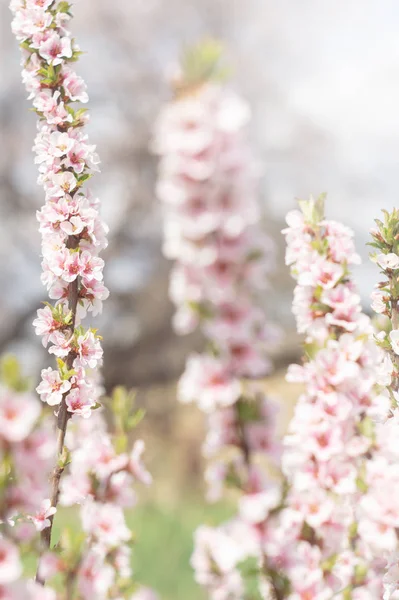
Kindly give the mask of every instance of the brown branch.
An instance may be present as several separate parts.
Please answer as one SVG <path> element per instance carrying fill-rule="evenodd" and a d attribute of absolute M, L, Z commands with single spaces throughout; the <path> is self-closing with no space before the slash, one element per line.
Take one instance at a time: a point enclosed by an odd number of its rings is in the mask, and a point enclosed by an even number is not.
<path fill-rule="evenodd" d="M 64 449 L 65 438 L 68 422 L 71 416 L 67 409 L 66 398 L 69 392 L 66 392 L 63 396 L 57 416 L 57 444 L 56 463 L 50 478 L 51 488 L 50 500 L 53 507 L 57 507 L 58 503 L 60 482 L 64 470 L 64 466 L 62 460 Z M 69 328 L 72 336 L 75 329 L 77 307 L 79 295 L 79 282 L 77 277 L 68 287 L 68 302 L 69 308 L 72 314 L 72 320 Z M 41 532 L 41 537 L 42 545 L 45 550 L 51 548 L 51 542 L 54 514 L 49 519 L 51 524 Z M 66 360 L 66 365 L 68 370 L 72 369 L 73 363 L 76 356 L 75 351 L 70 351 Z M 79 244 L 79 238 L 72 236 L 68 239 L 67 247 L 71 249 L 77 248 Z M 45 585 L 45 580 L 40 577 L 37 570 L 36 577 L 36 581 L 42 585 Z"/>
<path fill-rule="evenodd" d="M 237 419 L 240 436 L 240 447 L 243 455 L 245 466 L 246 464 L 248 479 L 250 474 L 251 460 L 250 448 L 248 442 L 245 430 L 245 421 L 241 418 L 239 405 L 242 400 L 240 400 L 235 405 L 236 409 Z"/>

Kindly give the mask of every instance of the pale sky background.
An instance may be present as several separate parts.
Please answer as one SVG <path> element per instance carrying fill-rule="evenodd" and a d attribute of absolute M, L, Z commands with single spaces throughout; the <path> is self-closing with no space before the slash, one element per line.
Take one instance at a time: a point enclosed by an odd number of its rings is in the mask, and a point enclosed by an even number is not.
<path fill-rule="evenodd" d="M 219 37 L 226 45 L 226 61 L 233 66 L 232 86 L 250 103 L 253 113 L 251 132 L 254 150 L 263 168 L 262 193 L 266 213 L 274 221 L 274 236 L 279 239 L 284 214 L 295 205 L 294 198 L 327 191 L 327 215 L 354 227 L 358 249 L 365 262 L 358 273 L 365 305 L 378 273 L 367 258 L 368 231 L 381 209 L 399 205 L 399 0 L 76 0 L 72 30 L 85 53 L 77 67 L 88 83 L 92 121 L 89 131 L 102 159 L 102 175 L 94 179 L 95 190 L 103 200 L 104 216 L 111 228 L 111 242 L 107 257 L 106 279 L 114 298 L 119 294 L 133 295 L 166 272 L 160 257 L 161 227 L 159 207 L 154 199 L 155 161 L 148 152 L 152 124 L 162 103 L 168 98 L 167 73 L 184 44 L 190 44 L 207 35 Z M 35 117 L 31 112 L 20 80 L 19 51 L 9 29 L 11 20 L 7 0 L 0 0 L 0 142 L 0 212 L 4 216 L 0 225 L 0 285 L 3 291 L 0 306 L 6 325 L 27 307 L 43 299 L 45 292 L 40 283 L 39 239 L 34 211 L 43 201 L 38 187 L 31 149 L 35 130 Z M 128 344 L 140 335 L 141 314 L 126 313 L 120 323 Z M 122 309 L 110 299 L 105 319 L 110 338 Z M 280 255 L 279 269 L 285 268 Z"/>

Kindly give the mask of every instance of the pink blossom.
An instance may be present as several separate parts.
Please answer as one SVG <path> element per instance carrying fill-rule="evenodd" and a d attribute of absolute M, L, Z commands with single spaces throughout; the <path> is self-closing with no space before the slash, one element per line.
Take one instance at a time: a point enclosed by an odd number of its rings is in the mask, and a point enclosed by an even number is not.
<path fill-rule="evenodd" d="M 392 350 L 393 350 L 395 354 L 399 355 L 399 330 L 392 330 L 389 335 L 390 343 L 391 341 Z"/>
<path fill-rule="evenodd" d="M 52 0 L 26 0 L 26 7 L 29 8 L 34 8 L 36 7 L 41 8 L 46 10 L 52 3 Z"/>
<path fill-rule="evenodd" d="M 33 516 L 29 517 L 32 521 L 36 528 L 39 532 L 44 530 L 45 528 L 50 527 L 51 523 L 50 518 L 58 511 L 55 507 L 51 505 L 51 501 L 48 499 L 42 500 L 41 510 Z"/>
<path fill-rule="evenodd" d="M 56 65 L 62 64 L 64 58 L 72 58 L 72 51 L 71 40 L 67 37 L 61 37 L 56 33 L 54 33 L 45 41 L 39 46 L 39 53 L 49 64 Z"/>
<path fill-rule="evenodd" d="M 57 554 L 50 552 L 46 552 L 40 557 L 39 568 L 39 575 L 43 580 L 47 580 L 51 578 L 62 571 L 65 567 L 65 566 L 62 560 Z"/>
<path fill-rule="evenodd" d="M 12 24 L 12 32 L 16 35 L 17 39 L 22 41 L 34 34 L 45 30 L 51 25 L 52 15 L 45 11 L 43 7 L 37 8 L 17 9 Z"/>
<path fill-rule="evenodd" d="M 108 547 L 115 547 L 122 542 L 130 539 L 131 533 L 125 523 L 123 512 L 118 506 L 111 504 L 106 504 L 92 503 L 88 502 L 82 506 L 82 522 L 84 530 L 89 534 L 94 536 L 100 543 Z"/>
<path fill-rule="evenodd" d="M 89 330 L 83 335 L 78 336 L 76 342 L 77 346 L 77 350 L 80 364 L 83 366 L 87 365 L 91 368 L 95 368 L 100 360 L 101 361 L 103 352 L 101 348 L 100 342 L 97 336 L 93 332 Z"/>
<path fill-rule="evenodd" d="M 20 576 L 22 572 L 22 566 L 17 548 L 8 540 L 4 538 L 0 538 L 0 586 L 17 580 Z"/>
<path fill-rule="evenodd" d="M 97 281 L 101 281 L 103 276 L 102 271 L 104 266 L 104 262 L 101 258 L 93 256 L 87 251 L 84 249 L 80 255 L 80 274 L 84 280 L 89 281 L 93 279 Z"/>
<path fill-rule="evenodd" d="M 84 103 L 88 102 L 88 95 L 86 90 L 86 86 L 82 78 L 80 77 L 73 71 L 64 67 L 63 74 L 64 73 L 63 84 L 65 91 L 69 98 L 73 101 L 78 101 Z"/>
<path fill-rule="evenodd" d="M 47 403 L 51 406 L 59 404 L 62 400 L 63 395 L 70 390 L 71 384 L 69 380 L 62 380 L 58 371 L 55 371 L 51 367 L 42 370 L 41 375 L 42 380 L 36 390 L 41 397 L 42 401 Z"/>
<path fill-rule="evenodd" d="M 191 559 L 191 563 L 195 571 L 196 581 L 215 594 L 215 598 L 220 597 L 225 599 L 232 598 L 239 600 L 244 592 L 242 579 L 236 567 L 243 560 L 249 556 L 256 557 L 258 553 L 256 538 L 249 527 L 239 522 L 232 521 L 218 528 L 202 526 L 195 531 L 195 548 Z"/>
<path fill-rule="evenodd" d="M 136 440 L 133 447 L 132 451 L 129 457 L 128 469 L 137 480 L 147 485 L 151 484 L 152 480 L 151 474 L 147 471 L 142 462 L 141 458 L 145 448 L 145 443 L 141 440 Z"/>
<path fill-rule="evenodd" d="M 57 91 L 53 93 L 51 90 L 47 90 L 45 89 L 36 95 L 33 101 L 33 105 L 39 112 L 51 114 L 57 109 L 58 101 L 59 95 L 60 97 L 60 92 Z"/>
<path fill-rule="evenodd" d="M 51 150 L 51 151 L 54 156 L 59 158 L 68 154 L 73 147 L 75 143 L 74 139 L 67 133 L 52 132 L 49 137 L 49 144 L 50 146 L 47 152 Z"/>
<path fill-rule="evenodd" d="M 0 388 L 0 437 L 11 443 L 20 442 L 29 435 L 40 414 L 40 406 L 35 397 L 27 393 L 23 394 L 18 394 L 4 388 Z"/>
<path fill-rule="evenodd" d="M 49 353 L 54 355 L 60 358 L 64 358 L 70 353 L 72 346 L 71 344 L 73 339 L 68 331 L 63 332 L 61 331 L 57 331 L 51 336 L 51 340 L 54 345 L 49 348 Z"/>
<path fill-rule="evenodd" d="M 385 270 L 388 269 L 394 269 L 394 270 L 399 268 L 399 257 L 396 253 L 381 254 L 383 253 L 376 255 L 375 259 L 377 263 L 381 268 Z"/>
<path fill-rule="evenodd" d="M 76 173 L 81 173 L 84 171 L 88 157 L 88 151 L 85 145 L 77 143 L 68 151 L 67 157 L 65 161 L 65 166 L 68 168 L 73 168 Z"/>
<path fill-rule="evenodd" d="M 395 551 L 389 558 L 388 566 L 387 571 L 384 577 L 384 593 L 383 600 L 389 600 L 395 596 L 395 592 L 399 589 L 399 553 Z"/>
<path fill-rule="evenodd" d="M 63 266 L 64 267 L 62 277 L 63 275 L 63 279 L 69 283 L 73 281 L 77 278 L 80 273 L 81 268 L 80 261 L 80 257 L 78 252 L 72 252 L 68 254 L 68 255 Z"/>
<path fill-rule="evenodd" d="M 244 521 L 251 523 L 260 523 L 266 520 L 270 511 L 279 505 L 281 498 L 281 492 L 280 487 L 277 485 L 265 490 L 254 494 L 250 494 L 242 496 L 239 502 L 239 512 Z"/>
<path fill-rule="evenodd" d="M 32 580 L 28 580 L 26 585 L 28 596 L 24 595 L 24 600 L 27 596 L 31 600 L 57 600 L 57 595 L 55 590 L 49 587 L 44 587 L 40 584 Z"/>
<path fill-rule="evenodd" d="M 89 496 L 92 489 L 90 480 L 87 474 L 85 473 L 78 474 L 74 473 L 73 477 L 67 475 L 62 478 L 60 485 L 61 494 L 60 497 L 60 503 L 64 506 L 72 506 L 78 504 L 82 504 Z"/>
<path fill-rule="evenodd" d="M 318 284 L 325 289 L 330 289 L 334 287 L 343 276 L 344 272 L 342 265 L 330 262 L 324 258 L 315 253 L 307 271 L 301 271 L 298 278 L 298 284 L 304 286 L 310 286 L 314 287 Z"/>
<path fill-rule="evenodd" d="M 109 564 L 105 564 L 101 552 L 92 550 L 84 559 L 78 573 L 77 583 L 79 592 L 83 600 L 90 600 L 93 598 L 100 600 L 106 600 L 109 591 L 115 579 L 115 571 Z"/>
<path fill-rule="evenodd" d="M 35 331 L 37 335 L 43 336 L 42 342 L 45 347 L 52 340 L 53 336 L 52 334 L 61 328 L 62 324 L 54 318 L 53 314 L 50 307 L 46 306 L 46 307 L 37 311 L 38 316 L 33 322 L 33 326 L 35 327 Z"/>
<path fill-rule="evenodd" d="M 371 295 L 372 300 L 372 304 L 371 306 L 374 311 L 380 314 L 385 314 L 387 307 L 387 303 L 389 300 L 389 295 L 385 292 L 379 289 L 375 289 Z"/>
<path fill-rule="evenodd" d="M 66 397 L 66 404 L 69 412 L 79 414 L 84 418 L 88 418 L 91 414 L 91 410 L 95 403 L 88 393 L 83 390 L 84 389 L 73 388 Z"/>
<path fill-rule="evenodd" d="M 186 370 L 179 383 L 179 396 L 182 402 L 197 402 L 201 409 L 209 412 L 217 406 L 227 406 L 232 404 L 237 401 L 241 393 L 241 386 L 239 381 L 231 378 L 227 369 L 220 361 L 207 356 L 191 355 L 188 360 Z"/>
<path fill-rule="evenodd" d="M 76 188 L 77 183 L 76 178 L 74 174 L 68 171 L 63 171 L 53 175 L 51 179 L 54 186 L 52 193 L 55 196 L 61 196 L 72 191 Z"/>

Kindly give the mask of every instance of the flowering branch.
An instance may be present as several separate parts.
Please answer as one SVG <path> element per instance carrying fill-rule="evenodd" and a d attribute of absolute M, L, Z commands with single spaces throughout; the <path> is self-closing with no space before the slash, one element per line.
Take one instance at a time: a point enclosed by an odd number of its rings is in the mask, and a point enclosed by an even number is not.
<path fill-rule="evenodd" d="M 50 507 L 50 500 L 44 500 L 48 485 L 47 478 L 54 460 L 54 445 L 48 423 L 42 414 L 40 402 L 29 390 L 29 383 L 21 374 L 17 361 L 12 357 L 2 357 L 0 364 L 0 550 L 1 561 L 0 578 L 1 595 L 5 598 L 25 598 L 31 600 L 35 597 L 41 597 L 41 587 L 33 581 L 23 578 L 23 565 L 31 553 L 36 553 L 37 549 L 36 531 L 40 531 L 49 525 L 49 521 L 56 509 Z"/>
<path fill-rule="evenodd" d="M 395 531 L 386 541 L 389 554 L 385 553 L 386 563 L 386 573 L 384 579 L 384 600 L 394 598 L 399 590 L 398 547 L 399 517 L 397 509 L 397 499 L 399 492 L 399 478 L 397 472 L 399 454 L 396 449 L 399 432 L 399 413 L 398 409 L 399 393 L 399 280 L 398 276 L 399 264 L 399 210 L 393 209 L 390 213 L 385 210 L 383 220 L 376 219 L 377 227 L 371 230 L 372 240 L 370 245 L 377 250 L 370 257 L 380 268 L 383 280 L 377 284 L 372 296 L 372 307 L 376 313 L 386 317 L 382 330 L 374 337 L 382 355 L 380 374 L 380 383 L 386 390 L 388 406 L 386 417 L 379 425 L 380 454 L 385 463 L 380 462 L 381 481 L 380 485 L 384 502 L 380 504 L 377 514 L 382 515 L 387 522 L 389 513 L 389 524 L 395 527 Z"/>
<path fill-rule="evenodd" d="M 288 571 L 293 588 L 297 593 L 314 598 L 352 597 L 354 592 L 382 598 L 383 563 L 378 560 L 396 544 L 395 528 L 399 522 L 393 517 L 390 487 L 395 484 L 387 433 L 383 434 L 379 422 L 385 418 L 389 402 L 380 392 L 381 365 L 379 356 L 372 338 L 374 332 L 369 320 L 361 311 L 360 301 L 349 271 L 350 266 L 359 262 L 353 243 L 353 233 L 339 223 L 325 219 L 323 198 L 300 203 L 302 211 L 292 211 L 287 217 L 288 228 L 284 230 L 287 240 L 286 260 L 297 283 L 294 294 L 294 311 L 299 332 L 306 334 L 305 345 L 306 358 L 304 366 L 291 365 L 287 380 L 305 383 L 306 391 L 299 399 L 286 441 L 283 466 L 291 488 L 287 498 L 289 536 L 288 543 L 297 545 L 295 564 Z M 384 476 L 377 476 L 383 470 Z"/>
<path fill-rule="evenodd" d="M 391 330 L 389 336 L 379 335 L 378 343 L 385 353 L 385 359 L 390 369 L 390 379 L 387 386 L 395 406 L 397 402 L 392 392 L 398 392 L 399 386 L 399 313 L 398 303 L 399 299 L 399 285 L 397 273 L 399 267 L 398 248 L 399 220 L 399 212 L 395 209 L 390 213 L 384 211 L 384 221 L 376 220 L 377 227 L 371 231 L 373 241 L 369 244 L 379 251 L 373 254 L 372 259 L 380 267 L 384 280 L 378 283 L 372 295 L 372 307 L 375 312 L 388 318 Z"/>
<path fill-rule="evenodd" d="M 170 295 L 176 307 L 174 325 L 177 332 L 184 334 L 199 328 L 206 339 L 207 351 L 189 356 L 178 387 L 181 402 L 195 402 L 208 416 L 208 433 L 204 448 L 205 455 L 213 460 L 205 474 L 211 486 L 208 496 L 215 501 L 224 488 L 236 488 L 241 495 L 239 517 L 217 530 L 201 526 L 196 535 L 196 548 L 192 560 L 198 582 L 206 586 L 213 599 L 221 589 L 232 598 L 241 598 L 244 583 L 236 565 L 250 556 L 259 558 L 258 578 L 266 576 L 275 588 L 276 599 L 282 596 L 263 555 L 260 531 L 270 511 L 280 505 L 282 492 L 279 485 L 267 479 L 254 458 L 262 454 L 275 462 L 280 453 L 275 430 L 275 407 L 256 380 L 265 376 L 272 368 L 265 352 L 277 338 L 277 330 L 267 323 L 256 299 L 258 290 L 267 286 L 267 275 L 274 262 L 274 246 L 259 226 L 260 215 L 257 188 L 257 169 L 246 140 L 245 131 L 250 111 L 241 99 L 220 84 L 220 46 L 212 42 L 200 45 L 187 53 L 182 62 L 182 72 L 175 82 L 175 99 L 163 109 L 156 126 L 155 151 L 161 155 L 157 193 L 165 209 L 165 231 L 164 254 L 175 261 L 171 276 Z M 234 558 L 227 569 L 219 557 L 217 546 L 224 547 L 229 538 Z M 226 448 L 234 451 L 229 459 L 223 458 Z M 247 536 L 249 544 L 241 544 L 242 536 Z"/>
<path fill-rule="evenodd" d="M 74 108 L 72 103 L 88 101 L 85 83 L 71 67 L 81 53 L 67 26 L 71 16 L 71 6 L 69 2 L 57 0 L 12 0 L 10 6 L 14 15 L 12 29 L 22 48 L 23 80 L 40 121 L 38 134 L 35 141 L 36 162 L 39 166 L 39 182 L 45 190 L 46 202 L 37 215 L 42 236 L 43 271 L 42 279 L 56 305 L 47 304 L 39 312 L 34 324 L 37 334 L 43 336 L 43 345 L 51 344 L 49 351 L 57 357 L 57 370 L 50 368 L 42 370 L 42 381 L 37 390 L 44 402 L 57 407 L 57 443 L 58 459 L 52 475 L 51 506 L 57 507 L 60 481 L 65 466 L 64 443 L 68 421 L 74 413 L 88 418 L 98 399 L 98 388 L 93 370 L 101 363 L 102 353 L 99 337 L 94 329 L 84 329 L 80 321 L 89 311 L 95 315 L 101 312 L 102 302 L 109 294 L 102 282 L 103 260 L 97 255 L 106 245 L 106 226 L 101 222 L 98 211 L 99 203 L 84 188 L 86 182 L 98 168 L 98 158 L 83 129 L 89 118 L 85 108 Z M 42 538 L 44 547 L 51 545 L 52 516 L 49 527 L 43 530 Z"/>
<path fill-rule="evenodd" d="M 131 446 L 129 439 L 133 430 L 142 417 L 142 411 L 132 411 L 134 396 L 121 388 L 116 388 L 105 406 L 110 408 L 106 419 L 100 410 L 88 420 L 74 420 L 68 429 L 67 440 L 70 451 L 70 467 L 67 474 L 62 478 L 60 490 L 60 506 L 80 506 L 80 515 L 82 534 L 77 537 L 67 530 L 62 533 L 60 543 L 64 551 L 60 554 L 56 551 L 44 553 L 39 564 L 39 574 L 41 578 L 50 580 L 56 576 L 61 577 L 72 599 L 75 589 L 81 599 L 127 597 L 138 589 L 130 568 L 132 535 L 126 524 L 124 511 L 133 507 L 136 502 L 136 485 L 142 483 L 147 485 L 151 483 L 151 477 L 142 463 L 143 441 L 138 439 Z"/>

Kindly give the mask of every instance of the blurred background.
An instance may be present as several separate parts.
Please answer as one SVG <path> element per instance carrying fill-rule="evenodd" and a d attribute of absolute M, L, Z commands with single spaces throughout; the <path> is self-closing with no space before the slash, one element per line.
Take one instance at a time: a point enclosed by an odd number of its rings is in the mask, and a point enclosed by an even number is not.
<path fill-rule="evenodd" d="M 104 377 L 107 390 L 117 383 L 138 388 L 138 401 L 146 407 L 147 416 L 142 426 L 156 482 L 147 502 L 132 518 L 138 532 L 137 573 L 146 582 L 154 586 L 166 600 L 201 599 L 188 566 L 192 529 L 201 522 L 215 522 L 229 514 L 229 506 L 208 507 L 203 503 L 200 449 L 203 423 L 197 410 L 175 405 L 175 383 L 183 368 L 186 353 L 202 344 L 196 337 L 177 338 L 170 328 L 172 308 L 167 296 L 169 265 L 161 255 L 162 228 L 160 208 L 154 196 L 156 160 L 149 151 L 152 124 L 162 104 L 169 99 L 168 78 L 183 47 L 209 35 L 220 39 L 226 47 L 226 61 L 232 68 L 231 84 L 250 104 L 253 114 L 250 134 L 254 151 L 264 169 L 259 193 L 265 214 L 265 226 L 279 246 L 278 266 L 271 293 L 267 297 L 267 313 L 284 327 L 286 338 L 275 357 L 277 369 L 268 386 L 290 407 L 297 392 L 283 382 L 284 367 L 301 353 L 290 313 L 292 284 L 284 264 L 284 250 L 280 232 L 286 211 L 294 207 L 296 198 L 328 191 L 327 214 L 353 227 L 363 263 L 357 274 L 366 310 L 376 271 L 367 258 L 368 231 L 381 208 L 392 208 L 396 202 L 399 161 L 399 5 L 396 0 L 300 0 L 87 0 L 79 0 L 74 7 L 73 32 L 84 52 L 77 69 L 89 85 L 91 117 L 90 135 L 102 159 L 102 173 L 93 179 L 93 191 L 102 198 L 104 218 L 110 226 L 110 244 L 103 256 L 106 260 L 105 280 L 112 293 L 97 324 L 104 338 L 105 356 Z M 8 1 L 0 2 L 0 287 L 0 352 L 13 351 L 34 379 L 49 360 L 30 324 L 46 293 L 40 282 L 39 236 L 34 212 L 43 203 L 31 150 L 35 133 L 35 115 L 31 113 L 20 78 L 19 49 L 11 34 Z"/>

